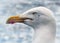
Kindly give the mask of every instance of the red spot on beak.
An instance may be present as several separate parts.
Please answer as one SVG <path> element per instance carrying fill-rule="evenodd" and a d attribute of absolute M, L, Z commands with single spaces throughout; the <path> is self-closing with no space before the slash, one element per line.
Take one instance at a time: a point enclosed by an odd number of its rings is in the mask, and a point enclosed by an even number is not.
<path fill-rule="evenodd" d="M 9 22 L 10 24 L 14 24 L 16 22 L 14 20 L 10 20 Z"/>

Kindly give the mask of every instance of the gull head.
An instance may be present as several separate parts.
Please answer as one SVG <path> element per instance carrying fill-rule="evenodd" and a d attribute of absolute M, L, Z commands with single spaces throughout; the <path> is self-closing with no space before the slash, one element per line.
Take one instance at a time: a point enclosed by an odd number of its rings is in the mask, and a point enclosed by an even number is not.
<path fill-rule="evenodd" d="M 30 26 L 35 27 L 39 25 L 46 25 L 50 23 L 53 23 L 55 21 L 54 18 L 52 11 L 44 7 L 35 7 L 37 8 L 33 8 L 27 11 L 22 14 L 21 14 L 18 16 L 13 16 L 9 18 L 8 18 L 7 22 L 8 24 L 11 23 L 16 23 L 17 22 L 26 24 Z"/>

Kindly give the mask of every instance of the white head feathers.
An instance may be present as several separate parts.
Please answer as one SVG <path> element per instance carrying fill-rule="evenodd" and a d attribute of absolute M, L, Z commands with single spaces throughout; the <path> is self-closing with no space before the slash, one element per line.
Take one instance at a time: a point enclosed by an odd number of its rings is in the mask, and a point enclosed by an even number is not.
<path fill-rule="evenodd" d="M 29 19 L 25 20 L 25 22 L 24 23 L 33 27 L 34 29 L 35 27 L 35 34 L 34 39 L 32 43 L 54 43 L 56 31 L 56 24 L 55 19 L 53 15 L 53 12 L 50 10 L 44 7 L 35 7 L 37 8 L 33 8 L 23 13 L 24 16 L 25 14 L 28 18 L 32 18 L 34 20 L 27 20 Z"/>
<path fill-rule="evenodd" d="M 54 43 L 56 31 L 56 24 L 55 19 L 53 15 L 53 12 L 47 8 L 43 7 L 35 7 L 37 8 L 33 8 L 23 13 L 21 17 L 21 15 L 16 17 L 16 16 L 11 18 L 13 18 L 13 19 L 9 19 L 8 23 L 12 21 L 13 20 L 13 22 L 23 22 L 25 24 L 30 26 L 34 28 L 35 32 L 34 38 L 32 43 Z"/>

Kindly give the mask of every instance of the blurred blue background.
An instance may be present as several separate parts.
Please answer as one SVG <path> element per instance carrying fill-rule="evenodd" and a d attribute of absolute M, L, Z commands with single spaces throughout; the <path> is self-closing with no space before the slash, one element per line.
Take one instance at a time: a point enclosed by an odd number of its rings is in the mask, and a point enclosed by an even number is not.
<path fill-rule="evenodd" d="M 57 26 L 56 32 L 57 30 L 56 35 L 56 43 L 60 43 L 60 0 L 0 0 L 0 29 L 6 27 L 4 26 L 7 18 L 12 15 L 20 14 L 30 9 L 35 7 L 42 6 L 46 7 L 50 9 L 54 12 L 54 15 L 56 19 L 56 24 L 57 24 L 56 28 Z"/>

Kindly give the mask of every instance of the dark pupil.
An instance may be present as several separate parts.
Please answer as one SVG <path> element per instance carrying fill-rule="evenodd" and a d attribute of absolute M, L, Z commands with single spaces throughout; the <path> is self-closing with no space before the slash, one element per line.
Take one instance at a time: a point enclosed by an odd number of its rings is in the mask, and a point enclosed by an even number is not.
<path fill-rule="evenodd" d="M 31 14 L 36 14 L 38 12 L 34 12 Z"/>

